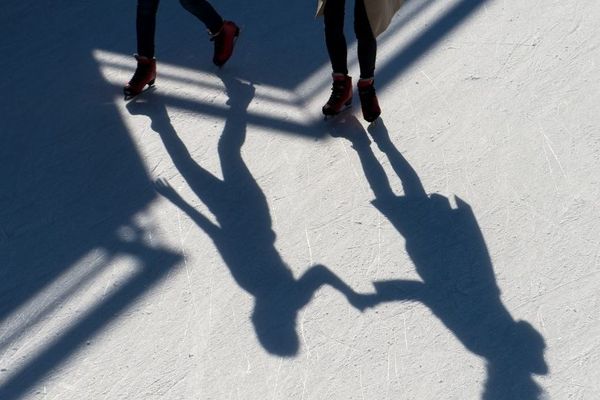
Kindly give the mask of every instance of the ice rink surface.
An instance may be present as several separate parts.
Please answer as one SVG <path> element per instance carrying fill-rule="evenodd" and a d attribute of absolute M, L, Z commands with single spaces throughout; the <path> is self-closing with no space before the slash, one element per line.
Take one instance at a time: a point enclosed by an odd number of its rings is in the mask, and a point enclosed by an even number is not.
<path fill-rule="evenodd" d="M 599 1 L 409 0 L 380 39 L 376 80 L 383 117 L 370 126 L 362 120 L 357 95 L 352 109 L 324 122 L 319 110 L 329 96 L 330 72 L 320 20 L 314 18 L 315 3 L 302 0 L 214 0 L 217 10 L 243 27 L 234 57 L 221 71 L 211 64 L 212 49 L 201 25 L 174 1 L 163 1 L 159 10 L 157 40 L 158 76 L 155 88 L 126 103 L 120 94 L 135 65 L 135 1 L 54 1 L 4 0 L 0 12 L 0 138 L 0 399 L 316 399 L 600 400 L 600 23 Z M 351 76 L 359 78 L 349 1 L 347 27 Z"/>

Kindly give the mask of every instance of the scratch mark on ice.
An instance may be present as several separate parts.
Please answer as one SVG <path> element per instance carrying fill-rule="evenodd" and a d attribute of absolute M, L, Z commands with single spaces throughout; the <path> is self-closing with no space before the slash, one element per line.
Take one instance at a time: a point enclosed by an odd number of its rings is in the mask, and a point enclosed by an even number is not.
<path fill-rule="evenodd" d="M 359 369 L 359 379 L 361 391 L 361 394 L 362 400 L 365 400 L 364 391 L 364 387 L 362 379 L 362 371 L 363 370 Z"/>
<path fill-rule="evenodd" d="M 313 263 L 313 257 L 312 250 L 307 229 L 305 225 L 305 233 L 306 241 L 308 246 L 309 256 L 309 261 L 312 266 Z"/>
<path fill-rule="evenodd" d="M 409 350 L 407 336 L 406 315 L 403 315 L 403 319 L 404 335 L 405 348 L 407 351 Z"/>
<path fill-rule="evenodd" d="M 275 399 L 277 392 L 279 379 L 280 373 L 282 367 L 283 359 L 280 359 L 276 377 L 275 385 L 272 398 Z"/>
<path fill-rule="evenodd" d="M 272 201 L 268 202 L 270 203 L 272 219 L 273 219 L 273 229 L 276 233 L 278 231 L 278 227 L 277 210 L 275 206 L 275 201 L 276 203 L 277 199 L 278 198 L 272 197 Z"/>
<path fill-rule="evenodd" d="M 541 328 L 544 336 L 547 336 L 546 326 L 545 323 L 542 313 L 542 308 L 541 305 L 538 309 L 537 313 L 537 317 Z"/>
<path fill-rule="evenodd" d="M 553 157 L 556 161 L 564 177 L 567 178 L 566 174 L 561 163 L 552 146 L 552 142 L 543 131 L 542 134 L 546 140 L 546 144 L 551 152 Z"/>
<path fill-rule="evenodd" d="M 208 326 L 209 332 L 210 332 L 212 324 L 213 306 L 213 284 L 212 273 L 211 275 L 209 291 L 209 297 L 208 322 Z"/>
<path fill-rule="evenodd" d="M 357 170 L 343 142 L 339 141 L 340 145 L 341 146 L 344 153 L 345 157 L 348 162 L 353 173 L 357 181 L 361 181 L 361 175 Z M 360 187 L 363 192 L 364 193 L 368 193 L 369 189 L 365 186 L 367 184 L 363 183 L 358 185 L 360 186 Z"/>
<path fill-rule="evenodd" d="M 376 277 L 374 278 L 378 279 L 379 278 L 379 274 L 381 270 L 381 265 L 382 243 L 382 231 L 381 218 L 381 214 L 377 214 L 378 237 L 378 245 L 376 263 Z"/>
<path fill-rule="evenodd" d="M 245 354 L 247 366 L 246 370 L 246 374 L 250 374 L 251 372 L 251 366 L 250 359 L 248 355 L 248 353 Z"/>
<path fill-rule="evenodd" d="M 446 157 L 445 154 L 445 152 L 442 148 L 442 157 L 444 166 L 445 176 L 445 189 L 446 193 L 450 194 L 449 187 L 449 179 L 450 181 L 449 174 L 449 170 Z"/>
<path fill-rule="evenodd" d="M 391 361 L 390 357 L 391 351 L 388 351 L 387 358 L 387 367 L 386 386 L 386 399 L 389 398 L 390 386 L 391 381 L 390 377 Z"/>
<path fill-rule="evenodd" d="M 304 400 L 304 398 L 306 390 L 306 385 L 308 377 L 308 375 L 305 375 L 303 382 L 303 388 L 301 396 L 301 400 Z"/>
<path fill-rule="evenodd" d="M 307 358 L 308 360 L 311 356 L 311 352 L 310 347 L 306 339 L 304 325 L 305 315 L 306 311 L 303 311 L 301 315 L 300 325 L 301 331 L 301 335 L 303 343 L 307 350 Z"/>
<path fill-rule="evenodd" d="M 421 74 L 423 74 L 426 78 L 431 84 L 435 89 L 441 97 L 443 101 L 449 109 L 450 108 L 451 108 L 450 104 L 446 99 L 443 93 L 428 75 L 422 70 L 420 70 Z"/>
<path fill-rule="evenodd" d="M 548 153 L 546 149 L 546 146 L 542 145 L 542 147 L 547 164 L 548 169 L 550 174 L 552 178 L 555 189 L 557 192 L 559 191 L 558 186 L 556 182 L 556 180 L 554 176 L 554 172 L 551 163 L 549 156 L 548 158 Z"/>
<path fill-rule="evenodd" d="M 102 297 L 104 298 L 106 296 L 108 289 L 109 285 L 110 287 L 110 283 L 108 280 L 104 288 Z"/>
<path fill-rule="evenodd" d="M 180 250 L 183 257 L 183 261 L 186 273 L 188 291 L 190 294 L 192 306 L 192 312 L 194 315 L 198 315 L 198 308 L 196 303 L 195 298 L 194 292 L 192 287 L 190 269 L 188 262 L 188 257 L 187 257 L 184 245 L 185 238 L 187 234 L 183 235 L 182 222 L 181 217 L 182 213 L 179 209 L 177 212 L 179 244 Z"/>

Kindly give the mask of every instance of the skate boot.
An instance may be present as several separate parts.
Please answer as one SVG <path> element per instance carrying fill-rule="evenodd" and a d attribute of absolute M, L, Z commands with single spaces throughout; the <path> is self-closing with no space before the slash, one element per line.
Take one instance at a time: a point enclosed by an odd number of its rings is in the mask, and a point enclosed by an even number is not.
<path fill-rule="evenodd" d="M 363 117 L 366 121 L 371 122 L 375 121 L 380 115 L 381 111 L 375 91 L 374 85 L 374 81 L 371 77 L 370 79 L 360 79 L 357 84 L 362 109 Z"/>
<path fill-rule="evenodd" d="M 137 61 L 137 68 L 132 78 L 124 88 L 124 94 L 126 99 L 129 99 L 141 93 L 146 85 L 150 86 L 154 85 L 156 74 L 156 59 L 142 56 L 135 54 L 135 57 Z"/>
<path fill-rule="evenodd" d="M 211 41 L 214 41 L 214 50 L 213 63 L 221 68 L 230 58 L 233 52 L 235 42 L 239 35 L 240 29 L 234 22 L 225 20 L 220 30 L 211 36 Z"/>
<path fill-rule="evenodd" d="M 336 115 L 349 106 L 351 106 L 352 100 L 352 81 L 350 76 L 340 73 L 333 73 L 332 76 L 333 77 L 332 92 L 330 97 L 326 104 L 322 107 L 322 111 L 325 116 L 331 116 Z"/>

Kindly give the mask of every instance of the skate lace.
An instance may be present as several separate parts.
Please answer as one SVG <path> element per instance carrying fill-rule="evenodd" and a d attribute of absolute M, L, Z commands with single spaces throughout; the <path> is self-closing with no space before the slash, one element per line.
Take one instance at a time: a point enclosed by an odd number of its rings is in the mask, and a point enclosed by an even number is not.
<path fill-rule="evenodd" d="M 333 82 L 331 91 L 332 91 L 329 101 L 330 102 L 334 102 L 334 101 L 339 99 L 343 96 L 345 89 L 345 82 L 341 81 L 342 82 Z"/>
<path fill-rule="evenodd" d="M 371 85 L 363 88 L 359 88 L 359 96 L 372 97 L 376 94 L 374 86 Z"/>

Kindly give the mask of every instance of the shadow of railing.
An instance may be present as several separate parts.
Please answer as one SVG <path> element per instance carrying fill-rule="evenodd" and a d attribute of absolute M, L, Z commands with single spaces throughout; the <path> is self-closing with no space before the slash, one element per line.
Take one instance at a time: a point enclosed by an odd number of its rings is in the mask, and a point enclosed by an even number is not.
<path fill-rule="evenodd" d="M 484 5 L 489 0 L 463 0 L 458 2 L 451 7 L 430 24 L 427 29 L 422 32 L 413 39 L 395 54 L 378 67 L 376 73 L 378 86 L 383 87 L 405 72 L 407 69 L 433 49 L 442 39 L 446 37 L 463 23 Z"/>
<path fill-rule="evenodd" d="M 378 292 L 368 300 L 372 305 L 394 301 L 417 301 L 427 306 L 467 349 L 485 360 L 488 374 L 482 399 L 489 400 L 506 399 L 534 400 L 539 398 L 540 389 L 532 378 L 532 374 L 546 374 L 548 370 L 543 356 L 545 345 L 542 336 L 527 322 L 514 320 L 502 302 L 488 251 L 481 231 L 470 206 L 460 198 L 456 198 L 456 208 L 451 207 L 449 199 L 438 194 L 427 195 L 416 172 L 390 140 L 386 127 L 381 120 L 370 126 L 369 131 L 379 150 L 385 154 L 393 170 L 402 183 L 404 196 L 396 196 L 392 190 L 388 176 L 372 150 L 370 139 L 360 123 L 351 115 L 331 124 L 331 135 L 349 140 L 359 157 L 364 173 L 375 196 L 373 204 L 389 221 L 404 239 L 407 253 L 414 264 L 421 281 L 405 280 L 394 280 L 373 282 Z"/>
<path fill-rule="evenodd" d="M 175 264 L 181 260 L 181 256 L 163 248 L 152 248 L 142 242 L 139 237 L 133 240 L 116 239 L 111 243 L 106 243 L 106 247 L 115 252 L 114 256 L 125 256 L 134 257 L 139 264 L 138 270 L 131 276 L 113 293 L 104 298 L 95 306 L 90 309 L 71 326 L 63 331 L 59 337 L 45 345 L 25 366 L 15 371 L 11 371 L 11 376 L 0 388 L 0 398 L 6 400 L 17 399 L 21 397 L 37 382 L 66 360 L 84 343 L 104 329 L 131 304 L 162 280 Z"/>

